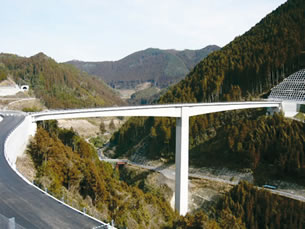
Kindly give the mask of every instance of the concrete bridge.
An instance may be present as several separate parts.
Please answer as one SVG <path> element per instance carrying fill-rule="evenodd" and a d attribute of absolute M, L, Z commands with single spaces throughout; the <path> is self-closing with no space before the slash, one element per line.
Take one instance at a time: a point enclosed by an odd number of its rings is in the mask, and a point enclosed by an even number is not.
<path fill-rule="evenodd" d="M 176 149 L 175 162 L 176 166 L 175 201 L 175 208 L 181 215 L 185 215 L 188 210 L 188 178 L 189 156 L 189 117 L 205 114 L 232 110 L 258 108 L 272 108 L 278 110 L 282 109 L 282 101 L 275 102 L 269 101 L 260 101 L 258 102 L 236 102 L 214 103 L 204 103 L 182 104 L 159 105 L 137 106 L 115 107 L 87 109 L 63 110 L 58 110 L 36 113 L 31 115 L 32 122 L 50 120 L 80 118 L 96 117 L 117 116 L 139 116 L 168 117 L 176 117 Z"/>

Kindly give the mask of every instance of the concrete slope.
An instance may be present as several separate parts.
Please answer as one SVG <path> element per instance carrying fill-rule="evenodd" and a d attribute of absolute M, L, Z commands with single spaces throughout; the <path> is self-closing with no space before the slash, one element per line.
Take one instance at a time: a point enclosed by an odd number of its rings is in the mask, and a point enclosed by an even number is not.
<path fill-rule="evenodd" d="M 91 219 L 60 204 L 33 187 L 29 185 L 14 172 L 8 164 L 4 156 L 4 143 L 7 136 L 11 130 L 21 122 L 23 121 L 24 117 L 20 116 L 4 116 L 2 121 L 0 123 L 0 213 L 8 218 L 15 217 L 16 223 L 28 229 L 53 228 L 81 228 L 79 229 L 88 228 L 92 228 L 101 224 Z"/>

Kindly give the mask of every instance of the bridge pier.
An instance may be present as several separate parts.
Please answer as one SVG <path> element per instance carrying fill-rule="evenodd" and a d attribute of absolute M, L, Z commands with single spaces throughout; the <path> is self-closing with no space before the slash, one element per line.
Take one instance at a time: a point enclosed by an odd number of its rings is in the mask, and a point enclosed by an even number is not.
<path fill-rule="evenodd" d="M 179 213 L 181 215 L 185 215 L 188 210 L 188 180 L 189 158 L 189 116 L 186 114 L 184 114 L 184 110 L 185 109 L 181 108 L 182 113 L 180 118 L 176 118 L 176 145 L 175 162 L 176 166 L 175 195 L 175 208 Z"/>

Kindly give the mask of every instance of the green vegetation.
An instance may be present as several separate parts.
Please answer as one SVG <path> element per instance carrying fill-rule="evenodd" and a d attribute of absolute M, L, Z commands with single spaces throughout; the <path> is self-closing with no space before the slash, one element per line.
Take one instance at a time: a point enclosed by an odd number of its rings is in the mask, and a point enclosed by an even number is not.
<path fill-rule="evenodd" d="M 273 116 L 260 116 L 258 119 L 240 120 L 232 124 L 229 123 L 224 127 L 217 130 L 217 134 L 211 139 L 192 148 L 190 155 L 192 164 L 199 166 L 203 164 L 205 165 L 222 166 L 240 168 L 251 168 L 254 172 L 257 184 L 262 184 L 266 182 L 271 175 L 273 178 L 282 179 L 288 178 L 304 184 L 305 164 L 305 124 L 300 122 L 283 118 L 283 116 L 277 114 Z"/>
<path fill-rule="evenodd" d="M 100 77 L 110 85 L 116 88 L 122 88 L 126 89 L 131 88 L 135 88 L 138 84 L 149 81 L 161 88 L 165 88 L 177 82 L 181 79 L 198 63 L 210 53 L 220 48 L 212 45 L 199 50 L 186 50 L 182 51 L 170 50 L 163 50 L 150 48 L 145 50 L 134 53 L 118 61 L 110 62 L 111 61 L 99 62 L 92 62 L 70 61 L 69 63 L 86 72 Z"/>
<path fill-rule="evenodd" d="M 168 77 L 179 77 L 184 76 L 188 73 L 190 69 L 187 68 L 182 59 L 175 55 L 168 55 L 167 58 L 167 64 L 164 70 L 165 75 Z"/>
<path fill-rule="evenodd" d="M 98 136 L 90 138 L 89 142 L 94 145 L 95 148 L 98 149 L 103 147 L 105 141 L 104 140 L 102 137 L 103 136 Z"/>
<path fill-rule="evenodd" d="M 272 228 L 276 229 L 281 228 L 304 228 L 305 224 L 305 203 L 276 195 L 272 194 L 268 191 L 263 190 L 259 190 L 248 183 L 244 182 L 234 187 L 217 206 L 218 212 L 216 213 L 219 218 L 221 228 L 249 228 L 251 229 Z"/>
<path fill-rule="evenodd" d="M 305 113 L 305 105 L 304 104 L 300 104 L 300 111 L 301 113 Z"/>
<path fill-rule="evenodd" d="M 300 121 L 305 122 L 305 114 L 303 112 L 299 112 L 298 114 L 293 117 Z"/>
<path fill-rule="evenodd" d="M 161 197 L 165 199 L 166 200 L 170 200 L 173 194 L 173 192 L 167 185 L 163 184 L 162 185 L 154 183 L 157 178 L 156 179 L 155 173 L 157 172 L 144 169 L 140 169 L 140 168 L 129 165 L 127 165 L 120 168 L 120 178 L 125 181 L 128 185 L 134 186 L 140 188 L 143 192 L 147 193 L 148 192 Z"/>
<path fill-rule="evenodd" d="M 161 95 L 165 93 L 167 89 L 165 89 L 165 88 L 161 90 L 155 87 L 152 87 L 142 90 L 139 91 L 133 94 L 132 94 L 130 99 L 128 99 L 128 103 L 134 105 L 138 105 L 151 104 L 159 99 Z"/>
<path fill-rule="evenodd" d="M 7 71 L 3 63 L 0 63 L 0 82 L 7 79 Z"/>
<path fill-rule="evenodd" d="M 31 106 L 33 107 L 26 107 L 21 110 L 24 112 L 38 112 L 42 111 L 42 109 L 35 106 Z"/>
<path fill-rule="evenodd" d="M 48 108 L 70 108 L 85 107 L 108 106 L 116 104 L 122 104 L 123 102 L 116 96 L 112 90 L 101 81 L 86 74 L 69 65 L 56 63 L 54 60 L 41 53 L 28 58 L 19 57 L 15 55 L 5 54 L 0 54 L 0 61 L 2 68 L 0 66 L 0 76 L 4 65 L 4 70 L 10 74 L 18 84 L 28 84 L 34 91 L 35 95 L 43 101 Z"/>
<path fill-rule="evenodd" d="M 106 132 L 106 128 L 104 122 L 105 121 L 101 121 L 99 128 L 100 128 L 100 133 L 103 134 Z"/>
<path fill-rule="evenodd" d="M 116 128 L 115 123 L 114 125 L 114 120 L 112 119 L 109 124 L 109 130 L 115 130 Z"/>
<path fill-rule="evenodd" d="M 210 218 L 203 211 L 199 211 L 193 214 L 187 214 L 186 217 L 179 217 L 174 223 L 174 228 L 197 228 L 230 229 L 234 228 L 245 229 L 257 229 L 268 228 L 273 229 L 304 228 L 305 224 L 305 203 L 295 200 L 275 195 L 263 189 L 259 190 L 252 185 L 246 182 L 242 182 L 236 186 L 220 200 L 215 208 L 211 209 Z"/>
<path fill-rule="evenodd" d="M 261 161 L 265 161 L 267 163 L 275 165 L 282 174 L 289 174 L 293 176 L 305 176 L 305 127 L 304 123 L 285 119 L 280 115 L 277 114 L 272 117 L 261 117 L 257 120 L 240 121 L 234 126 L 229 125 L 224 129 L 224 134 L 227 138 L 227 147 L 230 151 L 230 154 L 234 154 L 241 159 L 244 164 L 254 169 L 256 169 Z"/>
<path fill-rule="evenodd" d="M 117 169 L 113 169 L 110 164 L 99 161 L 97 154 L 93 147 L 77 135 L 73 130 L 61 129 L 57 127 L 57 122 L 51 121 L 39 124 L 35 137 L 28 149 L 28 152 L 31 156 L 37 170 L 35 183 L 44 189 L 46 188 L 54 195 L 59 198 L 66 195 L 69 196 L 73 195 L 80 198 L 81 203 L 79 208 L 86 207 L 88 210 L 91 204 L 100 212 L 100 217 L 104 220 L 109 221 L 113 218 L 117 226 L 133 228 L 158 228 L 164 226 L 170 226 L 176 216 L 169 204 L 163 197 L 146 192 L 134 186 L 129 186 L 125 182 L 120 180 L 120 174 Z"/>

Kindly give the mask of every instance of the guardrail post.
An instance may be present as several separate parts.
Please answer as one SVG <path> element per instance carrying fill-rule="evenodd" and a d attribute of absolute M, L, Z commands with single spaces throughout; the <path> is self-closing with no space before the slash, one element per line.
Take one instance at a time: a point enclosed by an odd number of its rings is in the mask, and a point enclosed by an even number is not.
<path fill-rule="evenodd" d="M 188 210 L 188 178 L 189 156 L 189 116 L 185 113 L 183 108 L 181 108 L 181 117 L 176 119 L 176 149 L 175 162 L 176 166 L 175 197 L 175 208 L 179 213 L 181 215 L 185 215 Z"/>
<path fill-rule="evenodd" d="M 15 229 L 16 228 L 15 225 L 15 217 L 11 217 L 13 218 L 9 218 L 8 227 L 10 229 Z"/>

